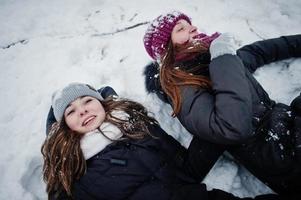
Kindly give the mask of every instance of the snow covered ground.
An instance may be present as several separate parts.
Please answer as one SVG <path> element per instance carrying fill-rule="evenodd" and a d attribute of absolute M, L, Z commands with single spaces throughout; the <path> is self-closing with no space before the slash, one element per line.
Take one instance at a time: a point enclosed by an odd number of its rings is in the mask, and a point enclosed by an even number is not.
<path fill-rule="evenodd" d="M 45 186 L 41 178 L 42 157 L 40 153 L 40 148 L 45 136 L 45 126 L 46 116 L 50 105 L 51 95 L 54 90 L 71 82 L 86 82 L 96 87 L 110 85 L 122 96 L 141 102 L 153 112 L 164 128 L 168 132 L 185 145 L 189 144 L 190 136 L 181 126 L 178 122 L 169 116 L 170 108 L 158 101 L 156 97 L 147 94 L 144 88 L 142 72 L 144 67 L 150 60 L 144 49 L 142 39 L 148 23 L 160 14 L 173 10 L 178 10 L 188 14 L 201 31 L 212 33 L 216 31 L 223 32 L 232 32 L 243 45 L 257 40 L 275 37 L 282 35 L 301 33 L 301 1 L 297 0 L 227 0 L 192 0 L 188 1 L 182 0 L 113 0 L 0 0 L 0 98 L 0 128 L 1 132 L 0 149 L 0 199 L 20 200 L 46 199 Z M 209 187 L 220 188 L 240 196 L 253 196 L 257 194 L 266 193 L 271 191 L 243 168 L 237 164 L 227 156 L 222 156 L 219 161 L 211 171 L 204 181 Z M 256 72 L 256 77 L 266 88 L 273 99 L 287 103 L 301 91 L 301 59 L 295 59 L 269 65 Z"/>

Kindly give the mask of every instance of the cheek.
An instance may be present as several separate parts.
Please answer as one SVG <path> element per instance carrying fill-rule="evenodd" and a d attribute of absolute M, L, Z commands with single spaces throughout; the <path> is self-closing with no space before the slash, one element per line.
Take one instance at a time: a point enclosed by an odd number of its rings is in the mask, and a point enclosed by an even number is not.
<path fill-rule="evenodd" d="M 103 119 L 105 119 L 106 115 L 105 111 L 103 109 L 103 112 L 101 114 Z"/>
<path fill-rule="evenodd" d="M 173 34 L 171 39 L 172 39 L 173 44 L 183 44 L 189 40 L 189 35 L 188 35 L 184 33 L 176 33 L 178 34 Z"/>
<path fill-rule="evenodd" d="M 105 112 L 103 106 L 100 104 L 94 104 L 92 107 L 93 112 L 92 110 L 92 112 L 98 115 L 98 119 L 101 121 L 99 123 L 101 124 L 103 121 L 105 117 Z"/>
<path fill-rule="evenodd" d="M 69 128 L 74 131 L 76 130 L 78 126 L 78 122 L 76 118 L 74 117 L 69 117 L 65 118 L 66 123 Z"/>
<path fill-rule="evenodd" d="M 102 120 L 103 121 L 105 117 L 105 112 L 103 108 L 100 108 L 99 111 L 99 115 Z"/>

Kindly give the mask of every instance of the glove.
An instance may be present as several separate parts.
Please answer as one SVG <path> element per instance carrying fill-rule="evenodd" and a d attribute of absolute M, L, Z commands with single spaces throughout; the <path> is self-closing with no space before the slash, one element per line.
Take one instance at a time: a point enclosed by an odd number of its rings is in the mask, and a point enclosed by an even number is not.
<path fill-rule="evenodd" d="M 226 54 L 236 55 L 236 52 L 237 46 L 235 43 L 235 41 L 233 35 L 229 33 L 224 33 L 222 34 L 214 40 L 212 42 L 209 48 L 209 49 L 211 56 L 211 60 L 219 56 Z"/>
<path fill-rule="evenodd" d="M 209 48 L 212 41 L 214 40 L 221 35 L 220 33 L 216 32 L 214 34 L 210 35 L 204 34 L 206 33 L 201 33 L 193 37 L 193 39 L 195 39 L 197 41 L 201 41 L 206 48 Z"/>

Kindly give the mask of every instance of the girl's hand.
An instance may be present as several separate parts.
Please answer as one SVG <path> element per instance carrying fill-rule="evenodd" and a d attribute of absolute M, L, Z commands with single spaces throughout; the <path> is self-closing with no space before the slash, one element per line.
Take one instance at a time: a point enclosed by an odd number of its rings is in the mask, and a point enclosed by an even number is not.
<path fill-rule="evenodd" d="M 218 32 L 213 33 L 212 35 L 208 35 L 204 33 L 201 33 L 197 35 L 194 37 L 192 38 L 196 41 L 201 41 L 206 48 L 209 48 L 212 41 L 219 37 L 221 34 Z"/>
<path fill-rule="evenodd" d="M 235 40 L 232 34 L 228 33 L 224 33 L 222 34 L 214 40 L 212 42 L 209 48 L 209 49 L 211 56 L 211 60 L 219 56 L 226 54 L 236 55 L 237 44 L 236 46 L 235 41 Z"/>

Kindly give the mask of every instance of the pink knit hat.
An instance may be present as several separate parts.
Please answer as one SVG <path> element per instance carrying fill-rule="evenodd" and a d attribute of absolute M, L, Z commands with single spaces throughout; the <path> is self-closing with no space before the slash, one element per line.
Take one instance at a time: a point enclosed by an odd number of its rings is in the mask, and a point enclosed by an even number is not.
<path fill-rule="evenodd" d="M 173 11 L 173 12 L 163 15 L 161 15 L 154 20 L 153 21 L 149 26 L 144 36 L 144 45 L 147 52 L 153 59 L 160 59 L 166 48 L 171 37 L 171 33 L 173 29 L 177 22 L 178 21 L 182 19 L 186 20 L 187 22 L 191 24 L 191 21 L 189 17 L 183 13 L 177 11 Z"/>

